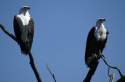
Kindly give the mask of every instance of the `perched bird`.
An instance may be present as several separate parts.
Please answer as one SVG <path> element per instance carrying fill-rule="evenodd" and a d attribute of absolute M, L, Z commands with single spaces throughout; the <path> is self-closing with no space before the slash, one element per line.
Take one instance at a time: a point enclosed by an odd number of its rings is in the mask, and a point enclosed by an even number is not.
<path fill-rule="evenodd" d="M 18 43 L 20 45 L 21 51 L 22 53 L 26 55 L 30 53 L 32 45 L 34 33 L 34 23 L 32 18 L 29 13 L 30 7 L 28 6 L 24 6 L 19 10 L 19 14 L 15 15 L 14 18 L 13 22 L 15 35 Z"/>
<path fill-rule="evenodd" d="M 104 25 L 105 19 L 103 18 L 99 18 L 101 19 L 98 19 L 95 26 L 91 28 L 91 30 L 89 32 L 87 39 L 86 45 L 85 58 L 85 62 L 86 64 L 89 68 L 88 74 L 87 75 L 83 82 L 90 82 L 91 79 L 94 73 L 95 72 L 99 62 L 98 61 L 102 55 L 103 50 L 105 47 L 107 40 L 108 35 L 108 31 L 105 27 Z"/>

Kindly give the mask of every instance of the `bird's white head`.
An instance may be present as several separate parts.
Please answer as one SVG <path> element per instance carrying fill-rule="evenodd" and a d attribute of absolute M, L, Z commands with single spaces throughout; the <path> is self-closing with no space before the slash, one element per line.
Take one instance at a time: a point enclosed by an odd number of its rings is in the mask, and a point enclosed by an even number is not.
<path fill-rule="evenodd" d="M 99 18 L 96 23 L 97 26 L 100 25 L 106 21 L 106 19 L 104 18 Z"/>
<path fill-rule="evenodd" d="M 107 30 L 104 25 L 103 23 L 107 20 L 103 18 L 99 18 L 96 23 L 96 27 L 95 36 L 97 40 L 105 40 L 107 36 Z"/>
<path fill-rule="evenodd" d="M 29 6 L 24 6 L 19 10 L 19 14 L 24 14 L 25 16 L 26 12 L 27 12 L 31 9 L 30 8 Z"/>

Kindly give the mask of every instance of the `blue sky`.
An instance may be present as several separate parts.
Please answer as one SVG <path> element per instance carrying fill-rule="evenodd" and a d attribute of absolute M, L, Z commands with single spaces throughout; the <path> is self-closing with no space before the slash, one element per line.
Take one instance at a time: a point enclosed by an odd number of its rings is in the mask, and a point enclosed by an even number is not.
<path fill-rule="evenodd" d="M 35 33 L 32 51 L 35 61 L 41 76 L 43 80 L 43 82 L 53 82 L 53 81 L 46 68 L 45 65 L 48 64 L 51 69 L 55 74 L 57 79 L 57 82 L 82 82 L 82 81 L 85 77 L 88 70 L 87 66 L 85 65 L 84 58 L 87 34 L 91 27 L 95 25 L 97 18 L 102 17 L 106 18 L 107 21 L 106 21 L 105 25 L 109 31 L 110 32 L 106 48 L 105 47 L 104 54 L 111 65 L 118 66 L 125 75 L 124 57 L 125 58 L 124 52 L 125 46 L 124 41 L 125 43 L 125 37 L 124 39 L 125 31 L 125 25 L 124 21 L 125 17 L 125 1 L 123 0 L 35 0 L 10 0 L 12 1 L 5 0 L 1 0 L 0 7 L 0 23 L 4 24 L 9 31 L 13 33 L 13 16 L 17 14 L 19 9 L 24 5 L 28 4 L 31 8 L 30 12 L 35 22 Z M 21 55 L 19 47 L 14 41 L 7 36 L 1 31 L 0 32 L 0 82 L 36 82 L 36 80 L 31 68 L 30 69 L 29 61 L 28 57 Z M 91 82 L 108 82 L 107 69 L 107 68 L 101 59 L 100 63 L 94 76 L 93 77 Z M 118 72 L 114 71 L 112 72 L 115 72 L 115 80 L 119 78 Z"/>

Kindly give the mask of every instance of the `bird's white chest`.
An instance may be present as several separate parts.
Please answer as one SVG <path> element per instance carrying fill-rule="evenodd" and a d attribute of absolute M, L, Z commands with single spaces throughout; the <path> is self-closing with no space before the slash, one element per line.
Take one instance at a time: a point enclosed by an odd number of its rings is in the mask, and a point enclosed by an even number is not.
<path fill-rule="evenodd" d="M 19 17 L 21 19 L 22 23 L 24 26 L 29 24 L 30 18 L 30 16 L 21 14 L 16 16 Z"/>
<path fill-rule="evenodd" d="M 96 27 L 95 36 L 97 40 L 105 40 L 107 36 L 107 30 L 103 24 L 101 25 L 99 26 L 101 27 Z"/>

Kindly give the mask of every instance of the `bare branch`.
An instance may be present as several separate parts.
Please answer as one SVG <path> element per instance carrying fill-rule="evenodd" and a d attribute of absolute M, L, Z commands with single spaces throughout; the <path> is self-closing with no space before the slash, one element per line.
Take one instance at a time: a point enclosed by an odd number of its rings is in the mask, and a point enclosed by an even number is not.
<path fill-rule="evenodd" d="M 31 51 L 29 54 L 30 62 L 30 64 L 34 73 L 36 77 L 38 82 L 42 82 L 41 78 L 40 77 L 39 73 L 35 65 L 33 57 Z"/>
<path fill-rule="evenodd" d="M 56 82 L 55 74 L 53 73 L 52 72 L 49 67 L 47 63 L 46 67 L 52 77 L 54 81 L 55 82 Z"/>
<path fill-rule="evenodd" d="M 11 38 L 18 43 L 17 39 L 16 38 L 13 34 L 8 32 L 2 24 L 0 24 L 0 27 L 5 34 L 6 34 Z"/>
<path fill-rule="evenodd" d="M 123 76 L 123 75 L 120 70 L 120 69 L 114 66 L 109 65 L 106 60 L 104 56 L 105 55 L 101 56 L 101 58 L 104 62 L 109 68 L 116 69 L 119 73 L 122 78 Z"/>
<path fill-rule="evenodd" d="M 110 68 L 108 66 L 108 72 L 109 82 L 113 82 L 114 78 L 114 73 L 110 73 Z"/>

